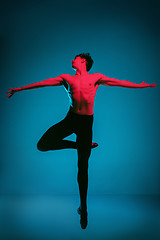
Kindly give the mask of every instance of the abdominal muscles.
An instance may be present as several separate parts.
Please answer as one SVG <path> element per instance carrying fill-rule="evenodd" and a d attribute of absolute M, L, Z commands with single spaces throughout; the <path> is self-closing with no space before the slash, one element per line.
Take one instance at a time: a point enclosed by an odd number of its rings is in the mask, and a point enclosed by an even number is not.
<path fill-rule="evenodd" d="M 94 100 L 95 95 L 92 95 L 91 92 L 86 93 L 85 91 L 81 92 L 83 91 L 78 91 L 76 94 L 76 91 L 73 95 L 72 93 L 72 96 L 70 100 L 71 100 L 71 106 L 73 109 L 73 111 L 80 114 L 91 115 L 93 114 L 93 110 Z"/>
<path fill-rule="evenodd" d="M 93 80 L 91 79 L 77 79 L 77 77 L 75 81 L 70 82 L 68 91 L 68 95 L 70 100 L 70 105 L 72 109 L 75 113 L 89 115 L 93 115 L 93 110 L 94 100 L 97 88 L 99 87 L 97 86 L 95 86 Z"/>

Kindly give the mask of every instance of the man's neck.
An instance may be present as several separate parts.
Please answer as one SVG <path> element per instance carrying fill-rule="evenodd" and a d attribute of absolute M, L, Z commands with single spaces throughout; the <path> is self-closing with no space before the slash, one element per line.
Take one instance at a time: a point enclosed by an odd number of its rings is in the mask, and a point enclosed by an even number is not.
<path fill-rule="evenodd" d="M 88 75 L 88 72 L 86 71 L 81 71 L 77 70 L 76 73 L 76 75 L 83 76 L 81 75 L 85 76 L 83 75 Z"/>
<path fill-rule="evenodd" d="M 82 68 L 78 69 L 77 68 L 76 75 L 82 75 L 80 76 L 84 75 L 83 76 L 88 74 L 86 67 L 86 65 L 81 65 L 81 67 Z"/>

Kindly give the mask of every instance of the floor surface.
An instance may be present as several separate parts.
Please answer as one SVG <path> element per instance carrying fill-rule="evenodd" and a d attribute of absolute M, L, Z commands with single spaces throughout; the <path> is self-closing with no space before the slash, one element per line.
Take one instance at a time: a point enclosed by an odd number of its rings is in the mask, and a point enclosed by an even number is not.
<path fill-rule="evenodd" d="M 88 196 L 88 227 L 83 231 L 80 226 L 80 218 L 76 211 L 79 204 L 79 199 L 77 195 L 73 196 L 4 196 L 0 196 L 0 240 L 10 240 L 14 239 L 19 240 L 28 240 L 32 239 L 37 240 L 79 240 L 83 239 L 86 240 L 90 239 L 95 240 L 160 240 L 160 197 L 146 196 L 117 196 L 113 195 L 95 196 Z"/>

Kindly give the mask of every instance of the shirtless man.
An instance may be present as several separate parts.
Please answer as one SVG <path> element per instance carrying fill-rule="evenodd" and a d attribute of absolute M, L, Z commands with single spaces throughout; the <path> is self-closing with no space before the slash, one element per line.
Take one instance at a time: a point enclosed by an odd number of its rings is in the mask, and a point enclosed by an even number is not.
<path fill-rule="evenodd" d="M 79 187 L 80 199 L 80 207 L 78 208 L 78 212 L 80 215 L 80 223 L 83 230 L 87 227 L 87 200 L 88 178 L 88 162 L 91 152 L 91 148 L 94 148 L 98 146 L 98 144 L 92 142 L 93 109 L 95 95 L 99 85 L 112 86 L 116 86 L 130 88 L 137 88 L 156 87 L 156 84 L 149 84 L 144 82 L 144 81 L 140 84 L 133 83 L 128 81 L 111 78 L 99 73 L 90 74 L 88 73 L 94 63 L 89 53 L 83 53 L 76 56 L 74 60 L 72 60 L 72 67 L 76 70 L 76 74 L 73 76 L 66 74 L 59 75 L 58 77 L 46 79 L 46 80 L 28 85 L 23 87 L 11 89 L 6 93 L 9 93 L 8 98 L 9 98 L 15 93 L 20 91 L 25 90 L 49 86 L 61 86 L 63 85 L 67 92 L 70 100 L 70 108 L 68 112 L 66 117 L 61 121 L 48 129 L 38 142 L 37 147 L 40 151 L 57 150 L 57 149 L 72 148 L 77 149 L 78 157 L 78 174 L 77 178 Z M 71 141 L 67 140 L 62 140 L 66 137 L 72 134 L 72 133 L 76 133 L 76 142 Z"/>

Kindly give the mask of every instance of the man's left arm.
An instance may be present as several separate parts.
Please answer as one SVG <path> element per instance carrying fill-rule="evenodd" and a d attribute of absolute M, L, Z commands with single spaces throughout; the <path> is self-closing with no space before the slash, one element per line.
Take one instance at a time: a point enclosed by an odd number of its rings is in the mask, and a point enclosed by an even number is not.
<path fill-rule="evenodd" d="M 119 80 L 114 78 L 110 78 L 102 74 L 98 74 L 99 80 L 98 79 L 97 84 L 101 85 L 110 86 L 116 86 L 128 88 L 141 88 L 152 87 L 156 87 L 156 84 L 155 83 L 151 84 L 145 83 L 144 80 L 141 84 L 137 84 L 129 81 L 123 80 Z"/>

